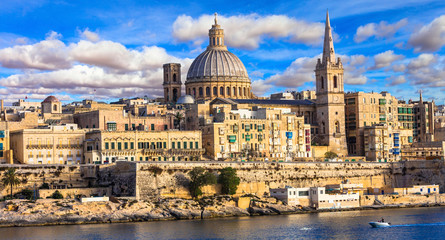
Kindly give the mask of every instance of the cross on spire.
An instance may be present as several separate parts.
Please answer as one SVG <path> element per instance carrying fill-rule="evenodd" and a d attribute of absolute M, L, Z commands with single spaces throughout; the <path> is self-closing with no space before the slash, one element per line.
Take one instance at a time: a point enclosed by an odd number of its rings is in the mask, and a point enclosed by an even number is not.
<path fill-rule="evenodd" d="M 217 15 L 219 15 L 215 12 L 214 14 L 215 18 L 214 19 L 215 25 L 217 25 Z"/>

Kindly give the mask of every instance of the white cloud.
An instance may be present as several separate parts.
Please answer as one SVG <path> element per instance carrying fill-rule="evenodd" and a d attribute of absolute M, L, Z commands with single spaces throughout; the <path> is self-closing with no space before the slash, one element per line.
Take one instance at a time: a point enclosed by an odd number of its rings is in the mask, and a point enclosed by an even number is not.
<path fill-rule="evenodd" d="M 385 81 L 389 82 L 390 83 L 386 85 L 388 86 L 393 86 L 405 83 L 406 81 L 406 80 L 405 76 L 401 75 L 397 76 L 394 76 L 386 78 Z"/>
<path fill-rule="evenodd" d="M 52 32 L 48 35 L 47 39 L 32 45 L 18 45 L 11 47 L 0 49 L 0 62 L 4 68 L 16 68 L 23 69 L 27 68 L 43 70 L 51 70 L 55 69 L 68 68 L 71 66 L 71 62 L 67 52 L 67 47 L 63 42 L 57 39 L 58 33 Z"/>
<path fill-rule="evenodd" d="M 430 23 L 411 35 L 411 36 L 408 42 L 413 47 L 416 52 L 432 52 L 437 51 L 442 48 L 445 44 L 445 15 L 443 15 L 437 18 L 436 18 Z"/>
<path fill-rule="evenodd" d="M 362 42 L 373 36 L 374 36 L 378 39 L 385 38 L 393 37 L 397 30 L 404 26 L 408 23 L 407 19 L 405 18 L 393 24 L 388 24 L 387 22 L 383 21 L 382 21 L 378 24 L 374 23 L 370 23 L 365 25 L 358 28 L 354 37 L 354 41 L 358 43 Z"/>
<path fill-rule="evenodd" d="M 390 66 L 394 61 L 400 60 L 404 58 L 404 56 L 395 54 L 393 50 L 389 50 L 378 54 L 374 56 L 374 60 L 375 64 L 374 65 L 371 69 L 378 69 Z"/>
<path fill-rule="evenodd" d="M 81 36 L 92 42 L 96 42 L 100 40 L 100 39 L 99 35 L 95 32 L 91 32 L 87 27 L 82 33 L 81 31 Z"/>
<path fill-rule="evenodd" d="M 225 30 L 225 43 L 230 46 L 251 49 L 258 48 L 264 37 L 281 38 L 289 38 L 291 42 L 315 45 L 321 43 L 324 31 L 324 23 L 309 23 L 305 21 L 299 20 L 282 15 L 276 15 L 262 16 L 255 14 L 249 15 L 241 15 L 228 17 L 218 16 L 218 24 Z M 173 36 L 179 41 L 193 41 L 197 45 L 201 44 L 208 35 L 208 31 L 214 23 L 214 16 L 210 15 L 202 15 L 197 19 L 184 15 L 180 15 L 175 21 L 173 25 Z"/>
<path fill-rule="evenodd" d="M 310 58 L 306 57 L 298 58 L 292 62 L 290 66 L 286 68 L 286 70 L 282 73 L 277 74 L 273 75 L 265 80 L 265 84 L 271 84 L 275 86 L 279 86 L 283 87 L 294 88 L 302 86 L 304 83 L 314 81 L 315 78 L 314 71 L 317 61 L 318 56 Z"/>
<path fill-rule="evenodd" d="M 264 80 L 257 80 L 252 82 L 252 91 L 255 95 L 260 96 L 264 96 L 264 94 L 271 90 L 274 86 L 274 85 L 268 83 Z"/>

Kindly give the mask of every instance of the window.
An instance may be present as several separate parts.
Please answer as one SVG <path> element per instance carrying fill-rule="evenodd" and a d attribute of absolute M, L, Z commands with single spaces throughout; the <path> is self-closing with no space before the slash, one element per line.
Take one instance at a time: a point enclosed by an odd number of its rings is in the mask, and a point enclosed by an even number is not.
<path fill-rule="evenodd" d="M 334 81 L 333 82 L 334 88 L 337 88 L 337 76 L 334 76 Z"/>
<path fill-rule="evenodd" d="M 127 132 L 128 128 L 128 124 L 125 124 L 125 129 Z"/>
<path fill-rule="evenodd" d="M 184 142 L 183 145 L 184 145 L 184 149 L 187 149 L 187 142 Z"/>
<path fill-rule="evenodd" d="M 201 87 L 199 87 L 199 96 L 203 96 L 203 88 Z"/>
<path fill-rule="evenodd" d="M 224 87 L 220 87 L 220 96 L 224 96 Z"/>
<path fill-rule="evenodd" d="M 112 131 L 116 131 L 117 129 L 117 124 L 114 122 L 108 122 L 107 125 L 107 130 Z"/>
<path fill-rule="evenodd" d="M 118 142 L 118 150 L 121 150 L 122 146 L 122 143 L 120 142 Z"/>
<path fill-rule="evenodd" d="M 190 142 L 190 147 L 192 150 L 193 146 L 193 142 Z"/>
<path fill-rule="evenodd" d="M 198 146 L 198 142 L 195 142 L 195 148 L 198 149 L 199 147 Z"/>
<path fill-rule="evenodd" d="M 107 142 L 105 142 L 105 149 L 109 149 L 109 143 Z"/>
<path fill-rule="evenodd" d="M 134 149 L 134 142 L 130 142 L 130 149 Z"/>
<path fill-rule="evenodd" d="M 135 124 L 132 124 L 132 129 L 130 130 L 135 130 L 136 129 Z"/>
<path fill-rule="evenodd" d="M 151 130 L 154 131 L 155 129 L 155 125 L 153 124 L 151 124 Z"/>
<path fill-rule="evenodd" d="M 113 141 L 111 144 L 111 149 L 115 149 L 115 143 Z"/>
<path fill-rule="evenodd" d="M 175 142 L 172 142 L 171 145 L 172 145 L 172 149 L 175 149 Z"/>
<path fill-rule="evenodd" d="M 177 81 L 176 74 L 173 74 L 173 82 L 176 82 Z"/>
<path fill-rule="evenodd" d="M 323 90 L 324 86 L 324 79 L 325 78 L 321 77 L 321 87 Z"/>
<path fill-rule="evenodd" d="M 128 149 L 128 142 L 124 142 L 124 149 Z"/>
<path fill-rule="evenodd" d="M 181 142 L 177 142 L 178 149 L 182 148 L 181 147 Z"/>
<path fill-rule="evenodd" d="M 216 96 L 217 96 L 217 87 L 213 87 L 213 95 Z"/>
<path fill-rule="evenodd" d="M 230 96 L 231 94 L 230 87 L 227 87 L 226 92 L 227 96 Z"/>
<path fill-rule="evenodd" d="M 210 96 L 210 87 L 206 87 L 206 96 Z"/>

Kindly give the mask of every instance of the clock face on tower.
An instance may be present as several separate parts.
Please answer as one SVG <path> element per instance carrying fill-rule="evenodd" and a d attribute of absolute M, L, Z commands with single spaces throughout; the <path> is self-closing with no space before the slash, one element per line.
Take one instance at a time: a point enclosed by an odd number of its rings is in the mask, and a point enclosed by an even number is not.
<path fill-rule="evenodd" d="M 339 97 L 338 96 L 334 96 L 334 98 L 333 99 L 336 104 L 339 100 Z"/>

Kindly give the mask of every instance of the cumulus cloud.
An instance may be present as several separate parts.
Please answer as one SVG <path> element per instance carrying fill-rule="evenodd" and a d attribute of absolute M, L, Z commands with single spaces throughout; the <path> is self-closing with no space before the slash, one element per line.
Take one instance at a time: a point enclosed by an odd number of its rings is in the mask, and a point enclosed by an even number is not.
<path fill-rule="evenodd" d="M 404 58 L 404 56 L 395 54 L 393 50 L 389 50 L 382 53 L 380 53 L 374 56 L 374 66 L 370 69 L 378 69 L 390 66 L 394 61 L 400 60 Z"/>
<path fill-rule="evenodd" d="M 405 26 L 408 22 L 406 18 L 405 18 L 393 24 L 388 24 L 387 22 L 383 21 L 382 21 L 378 24 L 374 23 L 370 23 L 365 25 L 358 28 L 354 37 L 354 41 L 358 43 L 362 42 L 373 36 L 374 36 L 378 39 L 387 38 L 394 36 L 394 35 L 401 27 Z"/>
<path fill-rule="evenodd" d="M 94 32 L 91 32 L 87 27 L 82 33 L 81 31 L 81 36 L 92 42 L 96 42 L 99 41 L 100 38 L 98 34 Z"/>
<path fill-rule="evenodd" d="M 406 73 L 411 81 L 412 84 L 427 87 L 445 87 L 445 70 L 443 67 L 445 64 L 445 57 L 433 54 L 422 54 L 417 57 L 411 60 L 410 61 L 407 66 Z"/>
<path fill-rule="evenodd" d="M 318 56 L 310 58 L 306 57 L 298 58 L 292 62 L 290 66 L 286 68 L 284 72 L 273 75 L 266 79 L 265 82 L 267 84 L 271 84 L 275 86 L 278 86 L 290 88 L 294 88 L 302 86 L 304 83 L 314 81 L 315 78 L 314 71 L 317 61 Z"/>
<path fill-rule="evenodd" d="M 108 41 L 93 42 L 84 40 L 66 45 L 58 39 L 62 36 L 54 32 L 50 32 L 45 40 L 31 45 L 23 45 L 0 49 L 0 62 L 4 67 L 21 69 L 23 73 L 11 75 L 0 79 L 0 85 L 5 92 L 0 91 L 0 98 L 6 99 L 10 102 L 17 96 L 31 95 L 35 98 L 62 92 L 70 95 L 87 96 L 95 89 L 95 98 L 101 99 L 141 96 L 159 97 L 163 95 L 162 84 L 163 75 L 162 70 L 162 65 L 169 62 L 182 63 L 182 78 L 185 78 L 192 59 L 181 59 L 168 54 L 165 49 L 155 46 L 145 46 L 138 49 L 130 49 L 119 43 Z"/>
<path fill-rule="evenodd" d="M 18 45 L 11 47 L 0 49 L 0 62 L 4 68 L 15 68 L 22 69 L 27 68 L 43 70 L 51 70 L 65 68 L 69 68 L 71 65 L 67 47 L 63 42 L 58 39 L 60 35 L 54 32 L 50 32 L 45 40 L 32 45 Z"/>
<path fill-rule="evenodd" d="M 386 85 L 388 86 L 393 86 L 405 83 L 406 81 L 406 80 L 405 76 L 401 75 L 397 76 L 393 76 L 385 79 L 386 82 L 388 82 L 390 83 Z"/>
<path fill-rule="evenodd" d="M 433 20 L 429 25 L 424 26 L 417 31 L 412 34 L 408 42 L 412 46 L 416 52 L 432 52 L 437 51 L 442 48 L 445 44 L 445 14 Z"/>
<path fill-rule="evenodd" d="M 321 43 L 324 31 L 324 23 L 311 23 L 282 15 L 262 16 L 255 14 L 249 15 L 241 15 L 228 17 L 218 16 L 218 23 L 225 31 L 225 43 L 230 46 L 251 49 L 258 48 L 264 37 L 281 38 L 287 38 L 291 41 L 297 43 L 301 43 L 309 45 L 316 45 Z M 210 15 L 203 15 L 196 19 L 186 15 L 181 15 L 175 21 L 173 25 L 173 35 L 177 40 L 182 42 L 193 41 L 196 45 L 200 45 L 204 41 L 208 35 L 208 30 L 214 22 L 214 16 Z"/>

